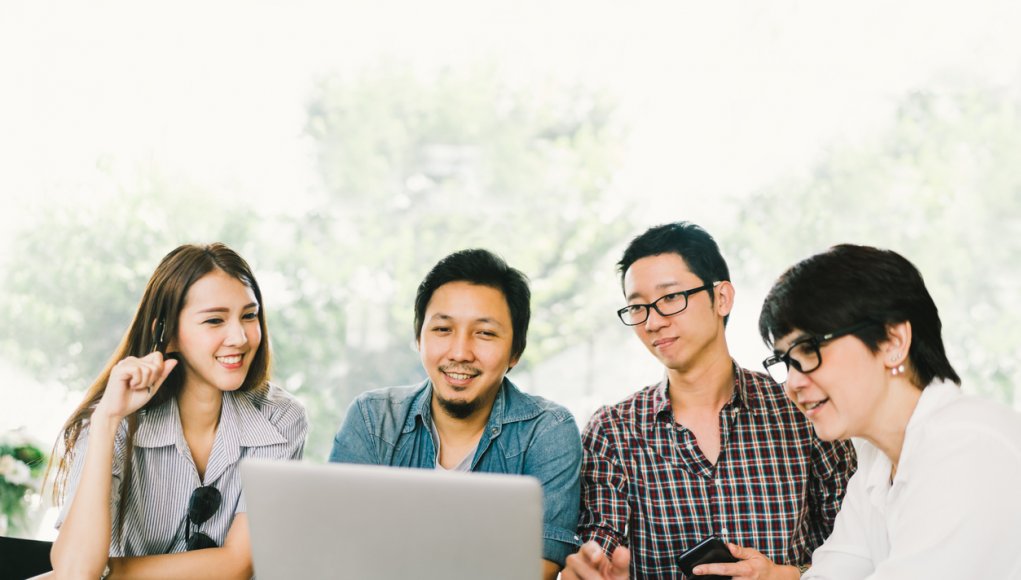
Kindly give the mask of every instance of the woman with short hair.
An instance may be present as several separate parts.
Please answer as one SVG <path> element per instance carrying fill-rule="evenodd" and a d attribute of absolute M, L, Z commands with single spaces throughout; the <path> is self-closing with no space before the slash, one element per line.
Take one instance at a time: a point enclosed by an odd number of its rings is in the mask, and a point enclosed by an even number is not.
<path fill-rule="evenodd" d="M 763 363 L 824 440 L 860 438 L 859 471 L 852 477 L 832 534 L 813 554 L 812 566 L 804 578 L 848 579 L 1021 578 L 1021 442 L 1021 415 L 1002 405 L 960 393 L 960 379 L 945 354 L 938 311 L 916 267 L 896 252 L 863 246 L 840 245 L 798 263 L 781 276 L 767 296 L 759 320 L 760 334 L 776 353 Z"/>

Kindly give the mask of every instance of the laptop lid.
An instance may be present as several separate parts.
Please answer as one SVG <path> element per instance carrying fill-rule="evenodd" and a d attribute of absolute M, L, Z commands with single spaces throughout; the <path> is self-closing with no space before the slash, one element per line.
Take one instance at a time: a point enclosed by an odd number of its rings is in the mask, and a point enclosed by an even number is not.
<path fill-rule="evenodd" d="M 532 477 L 494 474 L 437 472 L 433 470 L 250 459 L 242 461 L 241 472 L 246 499 L 255 573 L 258 580 L 309 578 L 460 580 L 494 579 L 519 580 L 541 577 L 542 521 L 542 492 L 540 483 Z"/>

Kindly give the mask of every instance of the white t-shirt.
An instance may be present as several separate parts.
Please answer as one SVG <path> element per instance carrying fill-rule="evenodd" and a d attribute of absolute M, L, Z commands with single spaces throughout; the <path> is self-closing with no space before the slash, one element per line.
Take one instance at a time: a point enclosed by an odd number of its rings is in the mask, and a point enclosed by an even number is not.
<path fill-rule="evenodd" d="M 868 442 L 860 441 L 857 473 L 852 477 L 831 535 L 813 554 L 812 567 L 803 578 L 835 580 L 868 579 L 1021 579 L 1021 414 L 994 402 L 962 394 L 953 383 L 933 383 L 923 391 L 918 404 L 909 421 L 895 481 L 890 485 L 890 460 L 877 448 Z"/>

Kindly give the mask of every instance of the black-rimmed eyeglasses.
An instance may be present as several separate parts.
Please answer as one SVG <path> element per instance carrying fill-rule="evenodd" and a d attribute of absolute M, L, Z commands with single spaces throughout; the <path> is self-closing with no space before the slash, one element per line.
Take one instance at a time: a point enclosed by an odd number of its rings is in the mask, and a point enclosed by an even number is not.
<path fill-rule="evenodd" d="M 803 374 L 808 374 L 819 368 L 822 362 L 820 347 L 827 342 L 842 337 L 879 323 L 873 321 L 866 321 L 833 332 L 818 336 L 809 336 L 796 340 L 783 354 L 776 354 L 765 359 L 762 364 L 773 380 L 781 384 L 787 382 L 790 366 Z"/>
<path fill-rule="evenodd" d="M 192 524 L 197 528 L 212 517 L 221 504 L 221 493 L 213 486 L 201 486 L 194 490 L 189 500 L 186 529 L 186 542 L 188 551 L 216 547 L 217 543 L 204 533 L 196 530 L 194 534 L 191 533 Z"/>
<path fill-rule="evenodd" d="M 655 309 L 658 314 L 664 317 L 668 317 L 678 314 L 687 308 L 689 296 L 698 292 L 711 290 L 721 282 L 716 281 L 693 289 L 669 293 L 648 304 L 631 304 L 617 311 L 617 315 L 625 325 L 634 326 L 644 323 L 648 318 L 651 309 Z"/>

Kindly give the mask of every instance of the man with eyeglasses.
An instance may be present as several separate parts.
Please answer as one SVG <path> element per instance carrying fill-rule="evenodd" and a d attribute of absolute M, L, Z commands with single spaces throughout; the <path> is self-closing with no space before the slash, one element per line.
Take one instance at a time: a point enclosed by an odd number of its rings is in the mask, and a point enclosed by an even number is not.
<path fill-rule="evenodd" d="M 665 378 L 616 404 L 598 409 L 583 432 L 582 503 L 579 532 L 586 544 L 567 560 L 564 579 L 681 578 L 700 572 L 698 559 L 682 558 L 686 551 L 715 536 L 730 545 L 701 563 L 722 561 L 728 550 L 743 571 L 737 578 L 796 578 L 811 562 L 811 553 L 829 535 L 848 480 L 856 467 L 854 451 L 849 443 L 824 443 L 816 437 L 810 424 L 768 376 L 741 368 L 730 356 L 724 331 L 736 296 L 727 265 L 714 239 L 702 228 L 686 221 L 654 227 L 632 240 L 618 263 L 626 305 L 616 313 L 666 369 Z"/>

